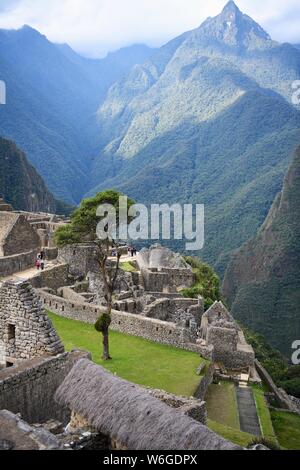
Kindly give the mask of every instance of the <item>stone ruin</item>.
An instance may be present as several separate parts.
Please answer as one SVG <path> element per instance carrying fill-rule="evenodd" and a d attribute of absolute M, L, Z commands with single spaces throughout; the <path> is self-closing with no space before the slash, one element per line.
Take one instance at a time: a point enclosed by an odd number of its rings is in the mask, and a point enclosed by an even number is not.
<path fill-rule="evenodd" d="M 17 272 L 25 271 L 29 268 L 33 267 L 38 253 L 43 249 L 47 255 L 47 259 L 53 259 L 57 257 L 57 249 L 54 245 L 54 234 L 59 227 L 67 222 L 65 218 L 50 214 L 38 213 L 33 213 L 18 211 L 14 211 L 10 204 L 6 204 L 4 200 L 0 197 L 0 277 L 7 277 Z"/>
<path fill-rule="evenodd" d="M 138 255 L 136 260 L 132 261 L 135 270 L 128 272 L 120 269 L 117 279 L 113 308 L 117 311 L 130 313 L 173 323 L 179 326 L 190 328 L 191 333 L 196 341 L 196 330 L 200 325 L 201 317 L 204 312 L 204 303 L 202 298 L 196 299 L 184 299 L 180 293 L 182 288 L 194 285 L 194 276 L 191 268 L 180 255 L 158 245 L 154 245 L 149 249 L 143 249 Z M 68 246 L 59 250 L 58 257 L 59 261 L 66 263 L 70 266 L 70 272 L 77 281 L 74 285 L 59 289 L 57 294 L 68 300 L 79 303 L 86 302 L 100 306 L 105 306 L 104 285 L 98 266 L 95 262 L 95 247 L 87 244 Z M 116 262 L 112 259 L 108 261 L 113 265 Z"/>
<path fill-rule="evenodd" d="M 112 326 L 120 329 L 121 319 L 127 315 L 125 332 L 197 352 L 201 355 L 228 368 L 237 369 L 252 366 L 254 359 L 253 350 L 246 342 L 242 332 L 222 303 L 216 303 L 205 313 L 203 298 L 187 299 L 182 297 L 180 289 L 194 285 L 193 270 L 182 257 L 159 245 L 155 245 L 149 249 L 143 249 L 132 263 L 132 273 L 120 269 L 114 303 L 114 311 L 117 315 Z M 72 312 L 81 312 L 83 321 L 92 313 L 96 317 L 105 303 L 102 280 L 94 258 L 94 248 L 87 244 L 68 246 L 58 252 L 58 263 L 63 263 L 68 271 L 68 284 L 60 283 L 54 266 L 52 275 L 59 281 L 43 293 L 42 289 L 35 291 L 27 281 L 0 283 L 0 368 L 12 367 L 18 379 L 3 379 L 12 381 L 12 387 L 22 387 L 22 368 L 19 377 L 18 368 L 27 361 L 48 357 L 58 362 L 41 364 L 33 363 L 33 370 L 37 367 L 40 372 L 32 372 L 32 388 L 36 377 L 40 381 L 49 366 L 48 380 L 52 383 L 48 387 L 48 404 L 54 400 L 53 388 L 60 384 L 78 359 L 63 355 L 64 348 L 42 306 L 41 299 L 51 309 L 58 314 L 72 318 Z M 108 448 L 115 440 L 109 441 L 96 429 L 85 428 L 86 423 L 73 411 L 71 423 L 76 424 L 73 435 L 61 428 L 58 439 L 52 440 L 48 433 L 51 423 L 28 425 L 37 440 L 39 448 L 43 448 L 48 439 L 49 447 L 66 448 Z M 164 403 L 201 422 L 206 422 L 206 406 L 201 400 L 190 401 L 158 391 L 148 391 L 154 399 Z M 38 239 L 38 218 L 3 211 L 6 221 L 9 213 L 16 220 L 23 220 Z M 1 418 L 6 425 L 17 431 L 15 448 L 18 447 L 18 429 L 24 425 L 19 416 L 3 413 Z M 212 381 L 214 372 L 213 365 L 203 383 L 204 391 Z M 30 363 L 26 368 L 26 382 L 30 376 Z M 68 414 L 68 404 L 61 416 Z M 23 396 L 28 399 L 29 388 Z M 112 257 L 109 262 L 113 265 L 115 261 Z M 10 410 L 16 412 L 15 404 Z M 43 393 L 39 384 L 39 394 Z M 134 319 L 139 326 L 135 327 Z"/>
<path fill-rule="evenodd" d="M 34 230 L 26 219 L 24 215 L 19 214 L 12 212 L 0 212 L 0 256 L 3 257 L 10 256 L 25 252 L 36 251 L 40 250 L 40 240 L 35 230 Z"/>
<path fill-rule="evenodd" d="M 126 272 L 121 269 L 118 276 L 113 309 L 119 312 L 123 312 L 174 324 L 185 329 L 186 340 L 197 345 L 203 356 L 218 363 L 227 368 L 235 370 L 254 367 L 254 353 L 252 347 L 247 344 L 242 331 L 237 325 L 233 318 L 221 302 L 217 302 L 205 313 L 203 298 L 193 299 L 183 298 L 180 292 L 184 287 L 191 287 L 194 283 L 194 275 L 191 266 L 187 264 L 183 257 L 156 243 L 148 249 L 143 249 L 132 262 L 133 272 Z M 65 299 L 79 304 L 85 302 L 92 305 L 105 307 L 106 303 L 104 296 L 103 282 L 94 258 L 94 247 L 85 244 L 69 246 L 59 251 L 59 257 L 61 261 L 70 263 L 72 273 L 82 281 L 61 289 L 57 293 Z M 113 258 L 110 263 L 114 263 Z"/>
<path fill-rule="evenodd" d="M 25 359 L 30 359 L 45 355 L 50 355 L 54 356 L 63 352 L 64 348 L 41 304 L 40 298 L 28 282 L 10 282 L 0 283 L 0 366 L 4 367 L 14 365 Z"/>
<path fill-rule="evenodd" d="M 243 332 L 225 307 L 221 302 L 215 302 L 202 316 L 199 334 L 200 338 L 197 342 L 202 346 L 212 348 L 212 357 L 214 361 L 220 363 L 229 369 L 241 369 L 247 367 L 253 367 L 255 357 L 253 349 L 246 341 Z"/>
<path fill-rule="evenodd" d="M 145 288 L 148 292 L 176 293 L 181 289 L 191 287 L 194 282 L 194 277 L 191 266 L 188 265 L 180 254 L 176 254 L 170 250 L 158 244 L 152 246 L 148 249 L 144 249 L 139 252 L 137 257 L 137 261 L 142 277 Z"/>

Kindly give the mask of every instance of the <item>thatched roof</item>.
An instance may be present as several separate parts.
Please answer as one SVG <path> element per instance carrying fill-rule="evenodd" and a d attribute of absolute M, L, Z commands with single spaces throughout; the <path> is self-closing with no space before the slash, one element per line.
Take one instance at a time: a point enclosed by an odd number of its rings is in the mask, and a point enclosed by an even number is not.
<path fill-rule="evenodd" d="M 91 426 L 95 427 L 98 431 L 111 437 L 130 450 L 238 450 L 238 447 L 218 436 L 206 427 L 179 411 L 168 406 L 152 396 L 145 389 L 117 377 L 88 360 L 83 359 L 77 362 L 58 390 L 55 397 L 58 403 L 76 412 L 87 420 Z"/>

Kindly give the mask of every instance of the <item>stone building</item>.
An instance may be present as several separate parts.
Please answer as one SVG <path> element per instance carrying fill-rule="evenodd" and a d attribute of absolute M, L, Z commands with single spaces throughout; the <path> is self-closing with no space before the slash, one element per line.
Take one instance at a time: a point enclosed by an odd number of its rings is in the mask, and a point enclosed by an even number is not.
<path fill-rule="evenodd" d="M 40 239 L 38 235 L 27 220 L 24 215 L 12 212 L 0 212 L 0 257 L 5 257 L 28 252 L 35 250 L 38 251 L 40 248 Z"/>
<path fill-rule="evenodd" d="M 51 322 L 42 306 L 40 299 L 31 286 L 31 285 L 24 281 L 22 282 L 10 282 L 0 283 L 0 366 L 4 367 L 16 364 L 20 361 L 46 355 L 54 356 L 63 352 L 64 348 L 53 327 Z"/>
<path fill-rule="evenodd" d="M 213 348 L 212 353 L 212 357 L 215 362 L 222 363 L 227 369 L 239 369 L 249 367 L 253 367 L 255 356 L 253 349 L 246 341 L 243 332 L 225 307 L 221 302 L 216 302 L 202 316 L 200 331 L 201 340 L 198 341 L 204 345 Z"/>
<path fill-rule="evenodd" d="M 183 288 L 191 287 L 194 283 L 194 276 L 191 266 L 187 264 L 181 255 L 173 252 L 169 249 L 157 244 L 147 249 L 141 250 L 137 257 L 137 263 L 141 272 L 144 286 L 146 291 L 157 292 L 174 293 Z"/>

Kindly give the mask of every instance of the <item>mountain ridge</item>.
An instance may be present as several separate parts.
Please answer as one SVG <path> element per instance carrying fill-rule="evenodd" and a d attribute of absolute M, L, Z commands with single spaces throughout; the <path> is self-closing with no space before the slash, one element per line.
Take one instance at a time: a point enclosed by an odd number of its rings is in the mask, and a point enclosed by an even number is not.
<path fill-rule="evenodd" d="M 57 201 L 47 188 L 43 180 L 33 167 L 27 160 L 26 155 L 18 149 L 14 143 L 0 137 L 0 193 L 8 203 L 12 205 L 15 210 L 19 210 L 33 212 L 62 213 L 68 213 L 71 208 L 59 201 Z"/>
<path fill-rule="evenodd" d="M 277 195 L 265 220 L 255 236 L 234 253 L 225 274 L 222 290 L 234 316 L 245 325 L 254 328 L 268 339 L 270 343 L 279 348 L 283 353 L 290 355 L 292 342 L 299 337 L 300 329 L 299 305 L 300 279 L 300 247 L 299 243 L 300 233 L 300 216 L 299 212 L 300 204 L 300 148 L 299 146 L 285 176 L 281 192 Z"/>
<path fill-rule="evenodd" d="M 109 86 L 132 66 L 133 57 L 129 57 L 126 65 L 126 52 L 124 56 L 123 64 L 112 67 L 114 55 L 110 57 L 108 66 L 104 61 L 93 62 L 93 70 L 90 66 L 91 62 L 84 59 L 80 62 L 70 60 L 62 50 L 33 28 L 26 26 L 18 30 L 0 30 L 0 79 L 7 83 L 7 104 L 0 107 L 0 134 L 16 142 L 26 153 L 30 161 L 44 178 L 51 190 L 60 198 L 76 204 L 89 186 L 89 175 L 92 157 L 96 152 L 101 140 L 96 127 L 95 113 Z M 142 60 L 153 51 L 145 48 L 145 54 L 138 57 Z"/>
<path fill-rule="evenodd" d="M 99 124 L 103 145 L 98 157 L 94 159 L 92 182 L 95 187 L 88 194 L 113 186 L 126 192 L 140 202 L 197 202 L 206 204 L 208 213 L 206 246 L 201 253 L 205 260 L 216 265 L 222 275 L 224 268 L 224 257 L 247 240 L 264 220 L 276 193 L 280 190 L 283 177 L 289 163 L 288 157 L 300 140 L 300 113 L 291 103 L 292 83 L 300 75 L 300 53 L 293 46 L 276 42 L 253 20 L 239 11 L 231 2 L 217 17 L 208 19 L 199 27 L 173 40 L 158 51 L 145 63 L 134 67 L 125 81 L 113 85 L 98 113 Z M 234 11 L 239 27 L 224 43 L 224 32 Z M 246 194 L 252 194 L 257 202 L 250 204 Z M 223 221 L 221 207 L 232 225 Z M 235 228 L 238 216 L 242 222 L 240 231 Z M 239 162 L 244 164 L 240 172 L 234 167 Z M 241 212 L 244 205 L 249 208 L 246 216 Z M 238 36 L 240 43 L 234 42 Z M 221 200 L 218 208 L 218 196 Z"/>

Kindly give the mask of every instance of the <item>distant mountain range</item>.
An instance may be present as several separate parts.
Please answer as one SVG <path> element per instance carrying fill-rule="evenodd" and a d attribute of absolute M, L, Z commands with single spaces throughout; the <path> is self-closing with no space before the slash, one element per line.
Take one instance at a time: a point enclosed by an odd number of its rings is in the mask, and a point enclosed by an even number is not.
<path fill-rule="evenodd" d="M 33 212 L 39 212 L 39 211 L 52 213 L 67 214 L 71 208 L 59 201 L 57 201 L 47 188 L 43 180 L 33 167 L 29 163 L 26 158 L 25 154 L 18 149 L 15 144 L 5 139 L 0 138 L 0 195 L 4 197 L 5 201 L 11 204 L 14 209 Z"/>
<path fill-rule="evenodd" d="M 290 358 L 292 351 L 292 343 L 300 337 L 300 318 L 299 314 L 300 296 L 300 147 L 299 147 L 285 177 L 282 190 L 277 196 L 264 223 L 255 236 L 235 252 L 232 260 L 226 272 L 223 285 L 223 292 L 231 308 L 232 313 L 241 323 L 250 327 L 263 334 L 271 344 L 281 349 Z"/>
<path fill-rule="evenodd" d="M 89 194 L 108 187 L 117 187 L 141 202 L 193 202 L 204 203 L 206 207 L 206 243 L 201 255 L 206 260 L 216 265 L 220 273 L 224 272 L 231 250 L 238 247 L 254 234 L 265 218 L 275 196 L 279 190 L 293 150 L 300 141 L 300 113 L 292 104 L 292 82 L 300 77 L 300 51 L 291 45 L 275 43 L 258 24 L 238 9 L 234 2 L 229 2 L 218 17 L 208 19 L 197 29 L 182 35 L 156 51 L 144 65 L 136 65 L 125 80 L 112 86 L 98 113 L 103 148 L 93 163 L 92 182 L 96 188 Z"/>
<path fill-rule="evenodd" d="M 300 78 L 300 51 L 292 45 L 277 43 L 254 21 L 238 9 L 231 0 L 217 17 L 209 18 L 198 28 L 183 34 L 157 50 L 136 46 L 119 51 L 102 60 L 83 59 L 66 45 L 51 44 L 45 37 L 28 27 L 15 31 L 0 31 L 0 79 L 5 79 L 8 87 L 8 105 L 0 107 L 0 134 L 15 141 L 44 178 L 49 189 L 60 199 L 73 203 L 100 190 L 113 187 L 120 189 L 141 203 L 183 202 L 204 203 L 206 208 L 206 242 L 200 255 L 223 274 L 233 251 L 254 235 L 264 220 L 276 195 L 279 191 L 293 151 L 300 142 L 300 111 L 292 103 L 292 82 Z"/>
<path fill-rule="evenodd" d="M 110 85 L 120 78 L 137 62 L 146 60 L 153 50 L 145 46 L 135 46 L 118 51 L 101 60 L 93 60 L 82 58 L 66 45 L 54 45 L 47 38 L 28 26 L 24 26 L 21 30 L 0 30 L 0 79 L 5 81 L 7 86 L 7 106 L 0 106 L 0 135 L 14 141 L 27 154 L 30 161 L 44 178 L 47 184 L 57 197 L 76 204 L 89 187 L 92 156 L 97 152 L 100 136 L 96 127 L 95 114 Z"/>

